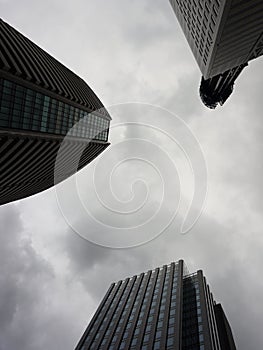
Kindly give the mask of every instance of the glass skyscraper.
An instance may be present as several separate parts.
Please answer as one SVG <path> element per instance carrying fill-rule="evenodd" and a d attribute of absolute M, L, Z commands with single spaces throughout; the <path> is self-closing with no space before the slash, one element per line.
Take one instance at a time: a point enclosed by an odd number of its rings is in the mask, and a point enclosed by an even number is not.
<path fill-rule="evenodd" d="M 218 103 L 223 104 L 232 92 L 235 80 L 249 61 L 262 55 L 263 53 L 263 27 L 262 23 L 263 9 L 263 4 L 262 0 L 246 0 L 244 1 L 236 0 L 170 0 L 171 5 L 181 26 L 201 71 L 203 76 L 200 88 L 200 95 L 204 103 L 211 108 L 215 108 Z"/>
<path fill-rule="evenodd" d="M 115 283 L 112 283 L 75 350 L 119 349 L 124 350 L 128 349 L 155 350 L 171 349 L 182 350 L 236 350 L 231 330 L 221 305 L 215 303 L 212 293 L 201 270 L 190 275 L 184 263 L 181 259 L 180 261 L 151 270 Z"/>
<path fill-rule="evenodd" d="M 0 205 L 26 197 L 44 190 L 54 185 L 54 176 L 57 154 L 66 134 L 72 129 L 64 144 L 64 157 L 57 170 L 56 182 L 60 182 L 75 172 L 74 157 L 81 151 L 81 156 L 77 169 L 80 169 L 91 161 L 103 151 L 108 145 L 108 131 L 111 118 L 96 95 L 83 80 L 42 49 L 5 22 L 0 19 L 1 50 L 0 55 L 0 160 L 1 164 L 0 175 Z"/>

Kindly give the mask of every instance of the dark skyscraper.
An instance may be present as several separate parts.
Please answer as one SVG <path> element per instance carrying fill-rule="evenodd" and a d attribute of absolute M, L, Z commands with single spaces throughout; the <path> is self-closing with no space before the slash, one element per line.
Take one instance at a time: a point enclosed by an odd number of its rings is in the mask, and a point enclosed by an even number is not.
<path fill-rule="evenodd" d="M 263 4 L 262 0 L 208 0 L 204 1 L 192 0 L 169 0 L 187 39 L 193 53 L 203 75 L 200 88 L 200 95 L 204 103 L 211 108 L 215 108 L 218 103 L 223 104 L 232 92 L 235 80 L 250 60 L 258 57 L 263 54 Z"/>
<path fill-rule="evenodd" d="M 54 174 L 57 154 L 65 135 L 77 122 L 82 121 L 66 139 L 63 143 L 63 151 L 62 158 L 58 164 L 56 182 L 62 181 L 90 162 L 102 152 L 108 145 L 108 131 L 111 118 L 96 95 L 84 81 L 50 55 L 5 22 L 0 20 L 1 51 L 0 56 L 0 194 L 0 205 L 19 199 L 24 198 L 44 190 L 54 185 Z M 74 158 L 81 153 L 80 162 L 75 167 Z"/>
<path fill-rule="evenodd" d="M 234 350 L 235 348 L 232 332 L 221 305 L 215 303 L 212 293 L 201 270 L 193 274 L 188 273 L 183 260 L 170 264 L 112 284 L 107 292 L 75 350 L 93 350 L 98 349 L 121 350 L 128 349 L 155 350 L 159 349 L 188 350 Z"/>

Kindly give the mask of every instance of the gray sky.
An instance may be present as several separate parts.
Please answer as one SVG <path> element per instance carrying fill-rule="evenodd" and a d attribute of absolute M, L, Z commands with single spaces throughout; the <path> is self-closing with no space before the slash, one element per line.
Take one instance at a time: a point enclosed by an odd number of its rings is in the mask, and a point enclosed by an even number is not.
<path fill-rule="evenodd" d="M 69 227 L 58 206 L 54 189 L 24 200 L 1 207 L 0 264 L 0 350 L 73 349 L 110 283 L 151 268 L 183 258 L 191 272 L 203 269 L 216 299 L 222 303 L 231 324 L 238 348 L 255 350 L 262 349 L 263 300 L 261 272 L 263 241 L 262 231 L 263 219 L 262 155 L 263 149 L 262 97 L 262 58 L 252 61 L 238 79 L 233 93 L 225 105 L 211 112 L 202 105 L 198 95 L 201 74 L 174 15 L 168 1 L 131 0 L 39 1 L 0 0 L 1 17 L 83 78 L 107 106 L 135 101 L 159 106 L 172 112 L 185 121 L 201 144 L 208 169 L 208 192 L 205 209 L 197 223 L 190 232 L 184 235 L 180 234 L 183 212 L 179 210 L 178 216 L 159 237 L 147 244 L 134 248 L 117 250 L 97 246 L 81 238 Z M 118 180 L 113 184 L 121 201 L 129 199 L 133 190 L 139 203 L 146 196 L 141 182 L 131 189 L 132 177 L 140 176 L 154 193 L 149 196 L 149 205 L 143 215 L 147 216 L 160 200 L 160 180 L 146 164 L 147 160 L 152 161 L 153 153 L 172 195 L 165 200 L 163 210 L 158 220 L 167 220 L 164 214 L 174 209 L 173 199 L 179 199 L 178 184 L 173 188 L 174 172 L 170 177 L 162 157 L 155 148 L 144 146 L 144 164 L 130 162 L 116 173 Z M 193 180 L 181 154 L 151 130 L 133 129 L 126 126 L 119 134 L 112 131 L 112 144 L 116 137 L 122 140 L 133 137 L 152 140 L 153 146 L 170 146 L 170 156 L 177 165 L 182 182 L 183 203 L 189 199 L 189 188 L 193 189 Z M 101 225 L 99 231 L 91 222 L 87 225 L 86 218 L 72 205 L 67 207 L 74 222 L 91 237 L 107 237 L 109 227 Z M 113 154 L 109 152 L 102 157 L 105 164 L 112 164 L 133 151 L 138 158 L 140 147 L 129 144 L 123 150 L 119 145 Z M 92 185 L 90 174 L 86 170 L 80 174 L 80 185 L 87 205 L 92 209 L 93 205 L 90 200 Z M 129 121 L 133 110 L 128 104 L 117 108 L 110 108 L 116 121 Z M 160 119 L 172 134 L 173 123 L 160 109 Z M 122 227 L 133 224 L 125 215 L 112 223 Z M 108 183 L 104 181 L 104 173 L 99 173 L 98 180 L 104 194 Z M 94 205 L 96 214 L 100 218 L 106 217 L 102 209 Z M 157 224 L 151 220 L 146 232 L 153 232 Z M 71 199 L 71 191 L 67 189 L 66 198 Z M 137 216 L 140 221 L 145 216 Z"/>

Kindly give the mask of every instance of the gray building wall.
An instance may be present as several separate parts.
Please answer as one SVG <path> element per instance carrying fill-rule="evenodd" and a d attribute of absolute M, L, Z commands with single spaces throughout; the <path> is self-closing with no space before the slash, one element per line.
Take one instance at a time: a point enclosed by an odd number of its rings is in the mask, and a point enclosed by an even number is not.
<path fill-rule="evenodd" d="M 185 270 L 185 263 L 181 260 L 155 269 L 112 284 L 78 344 L 75 350 L 117 350 L 135 349 L 146 350 L 197 350 L 226 350 L 220 347 L 216 320 L 214 310 L 214 300 L 201 269 L 197 273 L 184 275 Z"/>
<path fill-rule="evenodd" d="M 255 58 L 263 54 L 263 45 L 262 41 L 263 25 L 263 4 L 262 0 L 252 0 L 248 1 L 238 0 L 208 0 L 204 1 L 194 0 L 170 0 L 171 5 L 175 13 L 187 39 L 189 45 L 193 53 L 205 80 L 247 62 L 251 59 Z"/>

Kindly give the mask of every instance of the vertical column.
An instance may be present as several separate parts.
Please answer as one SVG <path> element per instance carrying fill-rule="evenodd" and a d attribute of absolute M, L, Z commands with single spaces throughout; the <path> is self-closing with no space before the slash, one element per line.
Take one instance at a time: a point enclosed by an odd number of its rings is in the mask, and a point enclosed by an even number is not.
<path fill-rule="evenodd" d="M 77 345 L 76 350 L 80 350 L 85 342 L 94 324 L 97 319 L 110 295 L 115 286 L 115 283 L 112 283 L 109 288 L 107 292 L 103 298 L 100 304 L 90 322 L 82 337 Z M 106 310 L 105 311 L 106 313 Z"/>

